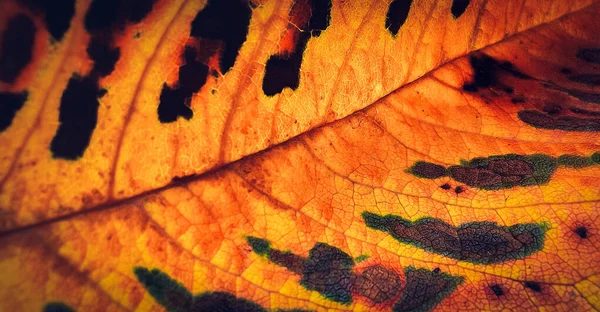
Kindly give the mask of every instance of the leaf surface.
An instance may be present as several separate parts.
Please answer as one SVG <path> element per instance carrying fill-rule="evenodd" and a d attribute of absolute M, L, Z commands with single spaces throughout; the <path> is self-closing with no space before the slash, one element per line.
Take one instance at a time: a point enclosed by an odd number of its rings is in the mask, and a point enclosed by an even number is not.
<path fill-rule="evenodd" d="M 157 1 L 143 20 L 127 14 L 122 33 L 107 39 L 85 27 L 89 3 L 76 3 L 72 25 L 62 39 L 45 46 L 51 35 L 39 15 L 32 15 L 40 48 L 15 82 L 1 85 L 7 93 L 27 92 L 27 100 L 0 138 L 8 146 L 2 159 L 6 174 L 2 184 L 3 226 L 0 270 L 7 273 L 0 285 L 1 310 L 139 310 L 204 311 L 219 306 L 248 311 L 280 310 L 372 310 L 376 311 L 544 309 L 583 311 L 600 309 L 598 229 L 600 156 L 596 132 L 600 129 L 598 102 L 600 43 L 597 35 L 599 6 L 569 6 L 560 1 L 538 5 L 519 2 L 472 1 L 461 15 L 460 4 L 414 0 L 404 23 L 397 28 L 385 18 L 394 3 L 333 2 L 328 28 L 304 16 L 303 2 L 267 1 L 253 8 L 246 39 L 231 69 L 222 64 L 226 54 L 222 41 L 205 66 L 220 75 L 209 78 L 188 104 L 194 116 L 161 123 L 157 112 L 163 90 L 181 95 L 191 90 L 181 72 L 202 70 L 198 46 L 220 40 L 189 36 L 196 14 L 207 7 L 194 1 L 169 4 Z M 53 157 L 50 148 L 58 127 L 69 121 L 58 116 L 66 85 L 80 82 L 99 92 L 98 123 L 82 156 L 73 160 Z M 294 45 L 285 45 L 303 33 L 289 34 L 289 19 L 312 29 L 303 55 L 299 85 L 271 97 L 264 94 L 261 84 L 269 58 Z M 89 40 L 98 40 L 102 56 L 121 54 L 110 75 L 102 57 L 90 62 Z M 26 9 L 5 3 L 9 17 Z"/>

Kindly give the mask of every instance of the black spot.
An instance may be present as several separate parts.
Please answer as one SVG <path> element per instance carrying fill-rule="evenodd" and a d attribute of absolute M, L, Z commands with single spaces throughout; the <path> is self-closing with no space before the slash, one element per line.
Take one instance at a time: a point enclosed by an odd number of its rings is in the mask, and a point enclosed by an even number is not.
<path fill-rule="evenodd" d="M 24 91 L 19 93 L 4 92 L 0 92 L 0 132 L 4 131 L 11 125 L 14 118 L 18 110 L 21 109 L 28 97 L 28 91 Z"/>
<path fill-rule="evenodd" d="M 77 75 L 73 75 L 70 79 L 62 95 L 60 104 L 59 115 L 59 120 L 60 124 L 56 133 L 51 143 L 50 148 L 55 158 L 60 158 L 74 160 L 82 156 L 89 143 L 97 122 L 97 110 L 99 106 L 98 98 L 100 91 L 97 80 L 89 77 L 81 77 Z"/>
<path fill-rule="evenodd" d="M 424 269 L 417 269 L 413 267 L 408 267 L 405 269 L 406 283 L 405 289 L 403 290 L 401 299 L 397 302 L 393 308 L 393 312 L 406 311 L 427 311 L 432 309 L 441 301 L 456 289 L 456 287 L 462 283 L 463 278 L 449 275 L 445 273 L 429 271 Z"/>
<path fill-rule="evenodd" d="M 158 115 L 160 123 L 167 123 L 176 121 L 178 117 L 182 117 L 188 120 L 193 117 L 193 112 L 190 107 L 193 94 L 199 91 L 206 81 L 209 69 L 208 66 L 196 60 L 196 49 L 187 45 L 184 52 L 185 64 L 179 68 L 179 76 L 178 85 L 174 87 L 170 87 L 165 83 L 161 92 L 160 100 L 158 108 Z"/>
<path fill-rule="evenodd" d="M 518 112 L 518 118 L 522 121 L 534 127 L 544 129 L 558 130 L 582 132 L 596 132 L 600 131 L 600 119 L 596 118 L 582 118 L 570 116 L 563 116 L 556 118 L 534 110 L 524 110 Z"/>
<path fill-rule="evenodd" d="M 492 58 L 486 55 L 482 55 L 480 58 L 475 55 L 471 55 L 469 59 L 472 68 L 474 72 L 473 82 L 469 84 L 465 84 L 462 89 L 469 92 L 474 92 L 478 90 L 478 88 L 483 88 L 488 87 L 496 83 L 496 69 L 498 66 L 498 62 Z"/>
<path fill-rule="evenodd" d="M 89 43 L 86 51 L 92 61 L 94 61 L 94 66 L 92 72 L 102 77 L 109 75 L 115 68 L 116 63 L 120 57 L 120 48 L 111 48 L 109 43 L 103 40 L 98 37 L 93 37 Z"/>
<path fill-rule="evenodd" d="M 443 166 L 428 162 L 421 161 L 417 161 L 408 171 L 415 176 L 430 179 L 434 179 L 446 176 L 447 172 L 446 168 Z"/>
<path fill-rule="evenodd" d="M 195 296 L 192 307 L 189 311 L 203 311 L 210 312 L 208 311 L 223 312 L 229 311 L 244 312 L 267 312 L 264 308 L 254 302 L 244 299 L 235 297 L 234 295 L 224 292 L 208 292 Z"/>
<path fill-rule="evenodd" d="M 330 21 L 330 17 L 332 4 L 332 0 L 312 0 L 311 3 L 312 6 L 311 11 L 311 16 L 308 27 L 308 31 L 310 32 L 312 37 L 316 37 L 320 36 L 321 32 L 327 29 L 329 25 Z"/>
<path fill-rule="evenodd" d="M 329 25 L 331 6 L 331 0 L 313 0 L 311 3 L 311 17 L 307 25 L 295 25 L 303 30 L 300 33 L 293 52 L 272 55 L 267 62 L 265 69 L 265 75 L 263 79 L 263 91 L 265 95 L 272 96 L 281 93 L 284 88 L 297 89 L 299 85 L 300 75 L 300 69 L 304 52 L 308 42 L 311 37 L 318 37 Z M 295 4 L 291 11 L 295 10 Z"/>
<path fill-rule="evenodd" d="M 118 16 L 119 10 L 122 0 L 93 0 L 89 7 L 85 17 L 84 24 L 87 31 L 91 33 L 99 31 L 108 30 L 116 25 L 118 21 Z"/>
<path fill-rule="evenodd" d="M 569 75 L 572 73 L 572 70 L 568 68 L 561 68 L 560 71 L 562 74 Z"/>
<path fill-rule="evenodd" d="M 252 11 L 247 2 L 236 0 L 210 0 L 206 6 L 197 14 L 191 25 L 191 37 L 200 37 L 206 39 L 219 40 L 224 42 L 225 46 L 221 56 L 220 65 L 220 69 L 223 74 L 227 73 L 234 64 L 240 49 L 246 39 Z"/>
<path fill-rule="evenodd" d="M 452 14 L 456 19 L 460 17 L 466 10 L 469 5 L 470 1 L 471 0 L 453 0 L 451 11 Z"/>
<path fill-rule="evenodd" d="M 463 261 L 481 264 L 500 263 L 516 259 L 521 259 L 542 249 L 545 236 L 545 228 L 537 224 L 529 223 L 510 226 L 500 226 L 491 222 L 472 222 L 463 224 L 457 227 L 451 225 L 441 220 L 433 218 L 424 218 L 412 221 L 393 215 L 382 216 L 368 212 L 363 212 L 362 216 L 367 226 L 371 228 L 389 233 L 400 242 L 410 244 L 428 251 Z"/>
<path fill-rule="evenodd" d="M 503 295 L 504 293 L 504 292 L 500 285 L 496 284 L 493 285 L 489 287 L 495 295 L 499 297 Z"/>
<path fill-rule="evenodd" d="M 588 231 L 586 227 L 584 226 L 578 226 L 574 231 L 579 237 L 584 239 L 588 237 Z"/>
<path fill-rule="evenodd" d="M 542 291 L 541 286 L 538 282 L 528 281 L 527 280 L 524 284 L 524 286 L 534 291 L 535 292 L 540 292 Z"/>
<path fill-rule="evenodd" d="M 378 265 L 367 267 L 361 274 L 356 275 L 355 287 L 358 288 L 358 292 L 372 301 L 376 303 L 382 303 L 395 297 L 400 291 L 401 285 L 401 281 L 397 273 L 382 266 Z"/>
<path fill-rule="evenodd" d="M 445 190 L 447 190 L 451 189 L 451 185 L 447 183 L 446 183 L 442 185 L 441 184 L 441 188 Z"/>
<path fill-rule="evenodd" d="M 157 0 L 131 0 L 130 4 L 128 8 L 128 13 L 127 20 L 133 23 L 139 23 L 152 11 L 153 7 Z"/>
<path fill-rule="evenodd" d="M 464 188 L 461 186 L 457 186 L 455 189 L 455 193 L 458 194 L 459 194 L 463 192 L 464 192 Z"/>
<path fill-rule="evenodd" d="M 597 49 L 587 48 L 585 49 L 581 49 L 578 51 L 576 56 L 580 59 L 587 62 L 598 64 L 600 64 L 600 49 Z"/>
<path fill-rule="evenodd" d="M 43 309 L 43 312 L 73 312 L 76 311 L 66 304 L 62 302 L 50 302 L 45 305 Z"/>
<path fill-rule="evenodd" d="M 317 243 L 310 251 L 307 259 L 304 263 L 302 277 L 300 283 L 308 289 L 317 291 L 327 298 L 333 301 L 348 304 L 352 301 L 351 291 L 352 281 L 352 271 L 354 264 L 354 260 L 349 255 L 337 248 L 323 243 Z"/>
<path fill-rule="evenodd" d="M 386 16 L 385 28 L 394 36 L 397 36 L 399 30 L 406 21 L 409 13 L 412 2 L 412 0 L 393 0 L 390 4 Z"/>
<path fill-rule="evenodd" d="M 0 81 L 8 83 L 13 83 L 23 70 L 32 60 L 32 53 L 36 31 L 36 28 L 32 20 L 26 15 L 20 14 L 11 18 L 8 22 L 2 38 L 2 45 L 0 55 Z"/>
<path fill-rule="evenodd" d="M 20 0 L 21 2 L 35 10 L 39 10 L 43 12 L 44 16 L 44 20 L 49 33 L 55 39 L 59 41 L 63 39 L 64 35 L 69 28 L 75 12 L 75 0 L 56 0 L 52 1 L 44 0 Z"/>

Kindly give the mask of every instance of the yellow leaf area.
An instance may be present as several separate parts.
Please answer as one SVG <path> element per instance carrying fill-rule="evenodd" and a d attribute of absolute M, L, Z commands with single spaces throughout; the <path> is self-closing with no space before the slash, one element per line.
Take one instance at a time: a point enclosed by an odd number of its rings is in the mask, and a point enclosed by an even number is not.
<path fill-rule="evenodd" d="M 86 31 L 85 22 L 91 1 L 77 1 L 69 29 L 60 41 L 52 39 L 46 30 L 42 16 L 15 1 L 2 1 L 2 22 L 19 13 L 32 17 L 36 30 L 33 59 L 13 84 L 0 83 L 1 92 L 28 92 L 27 101 L 16 114 L 11 126 L 0 134 L 0 230 L 7 231 L 102 205 L 110 204 L 165 186 L 175 178 L 204 173 L 287 140 L 311 129 L 348 116 L 454 58 L 583 8 L 592 1 L 472 1 L 458 19 L 451 14 L 451 1 L 412 1 L 405 21 L 394 36 L 386 27 L 386 16 L 390 8 L 390 1 L 332 1 L 324 30 L 308 39 L 303 55 L 298 86 L 268 97 L 263 91 L 266 64 L 271 57 L 289 50 L 302 27 L 293 23 L 309 16 L 299 0 L 297 9 L 293 1 L 253 1 L 247 34 L 233 65 L 227 72 L 215 65 L 222 58 L 223 42 L 219 40 L 198 40 L 190 35 L 191 24 L 197 14 L 206 8 L 206 1 L 156 1 L 151 11 L 143 20 L 115 26 L 109 47 L 121 51 L 113 71 L 97 79 L 102 96 L 98 99 L 97 122 L 80 156 L 62 157 L 50 149 L 62 123 L 60 115 L 61 101 L 73 77 L 97 77 L 95 65 L 86 50 L 94 38 L 105 38 Z M 210 73 L 201 89 L 192 95 L 188 104 L 193 117 L 160 123 L 157 111 L 164 86 L 176 86 L 186 46 L 214 46 L 218 51 L 209 58 Z"/>
<path fill-rule="evenodd" d="M 515 310 L 588 311 L 600 309 L 600 187 L 598 80 L 600 65 L 598 6 L 593 6 L 451 62 L 348 117 L 323 125 L 288 141 L 204 175 L 177 180 L 170 185 L 112 205 L 101 206 L 5 233 L 1 239 L 0 260 L 0 311 L 37 310 L 57 302 L 81 311 L 209 311 L 218 305 L 249 312 L 280 309 L 382 311 L 436 310 L 445 311 Z M 142 122 L 144 127 L 128 127 L 123 137 L 151 154 L 157 146 L 141 139 L 153 132 L 154 123 L 136 108 L 129 123 Z M 298 94 L 335 92 L 346 104 L 366 97 L 351 86 L 346 93 L 325 83 L 324 88 L 297 89 Z M 168 136 L 154 142 L 186 142 L 187 125 L 173 124 L 155 132 Z M 73 188 L 90 186 L 81 172 L 64 194 L 79 194 Z M 131 183 L 125 185 L 130 195 L 153 185 Z M 189 148 L 203 150 L 206 141 L 189 138 Z M 140 158 L 139 154 L 124 147 L 120 157 Z M 196 157 L 198 153 L 180 146 L 178 155 Z M 127 167 L 130 173 L 148 174 L 152 169 Z M 264 98 L 243 106 L 262 110 Z M 86 162 L 61 163 L 66 172 Z M 250 37 L 262 26 L 253 18 Z M 296 103 L 292 92 L 280 107 Z M 134 161 L 140 166 L 156 159 L 151 157 Z M 245 45 L 241 53 L 243 61 L 252 49 Z M 22 169 L 23 179 L 30 179 L 33 171 Z M 33 189 L 42 199 L 47 208 L 48 202 L 39 189 Z M 46 183 L 41 177 L 27 183 Z M 361 87 L 375 82 L 361 79 Z M 310 104 L 296 105 L 299 112 Z M 162 73 L 151 69 L 148 77 Z M 57 215 L 46 209 L 43 216 Z M 29 200 L 25 192 L 19 202 Z M 167 146 L 160 155 L 169 155 Z"/>

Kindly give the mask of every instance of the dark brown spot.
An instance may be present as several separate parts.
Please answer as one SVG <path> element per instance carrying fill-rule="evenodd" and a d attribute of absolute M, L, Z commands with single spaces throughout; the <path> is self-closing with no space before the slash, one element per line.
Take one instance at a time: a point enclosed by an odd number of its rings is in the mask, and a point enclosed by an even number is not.
<path fill-rule="evenodd" d="M 586 49 L 581 49 L 578 51 L 576 56 L 580 59 L 587 62 L 598 64 L 600 64 L 600 49 L 588 48 L 584 48 Z"/>
<path fill-rule="evenodd" d="M 278 265 L 284 267 L 290 271 L 297 274 L 302 274 L 305 259 L 302 257 L 289 252 L 283 252 L 275 249 L 271 249 L 268 255 L 269 260 Z"/>
<path fill-rule="evenodd" d="M 588 231 L 586 227 L 584 226 L 578 226 L 574 231 L 579 237 L 584 239 L 587 238 L 588 238 Z"/>
<path fill-rule="evenodd" d="M 412 166 L 409 170 L 413 175 L 424 178 L 431 179 L 439 178 L 447 175 L 446 167 L 429 162 L 419 161 Z"/>
<path fill-rule="evenodd" d="M 537 282 L 531 281 L 526 281 L 524 284 L 524 286 L 534 291 L 534 292 L 538 292 L 538 293 L 542 291 L 541 285 Z"/>
<path fill-rule="evenodd" d="M 450 184 L 446 183 L 442 185 L 441 184 L 441 188 L 445 190 L 447 190 L 451 189 L 451 188 Z"/>
<path fill-rule="evenodd" d="M 503 295 L 504 293 L 504 292 L 500 285 L 496 284 L 492 285 L 491 284 L 490 288 L 495 295 L 499 297 Z"/>
<path fill-rule="evenodd" d="M 391 299 L 397 296 L 401 287 L 401 281 L 397 273 L 384 267 L 379 265 L 375 265 L 367 268 L 363 273 L 357 276 L 355 284 L 358 289 L 359 293 L 376 303 L 381 303 Z"/>
<path fill-rule="evenodd" d="M 463 192 L 464 192 L 464 188 L 461 186 L 457 186 L 455 189 L 455 193 L 458 194 L 459 194 Z"/>

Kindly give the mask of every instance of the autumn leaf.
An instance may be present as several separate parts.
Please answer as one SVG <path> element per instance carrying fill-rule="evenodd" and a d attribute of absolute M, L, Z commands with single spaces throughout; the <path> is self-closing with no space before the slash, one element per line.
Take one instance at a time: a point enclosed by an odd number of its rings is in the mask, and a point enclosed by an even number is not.
<path fill-rule="evenodd" d="M 600 154 L 596 134 L 599 130 L 600 40 L 597 35 L 599 6 L 587 1 L 277 1 L 65 1 L 8 0 L 0 3 L 0 141 L 2 145 L 0 189 L 0 270 L 5 273 L 0 286 L 0 310 L 91 311 L 151 310 L 212 311 L 218 308 L 247 311 L 286 310 L 368 310 L 373 311 L 545 309 L 582 311 L 600 309 L 598 229 Z"/>

